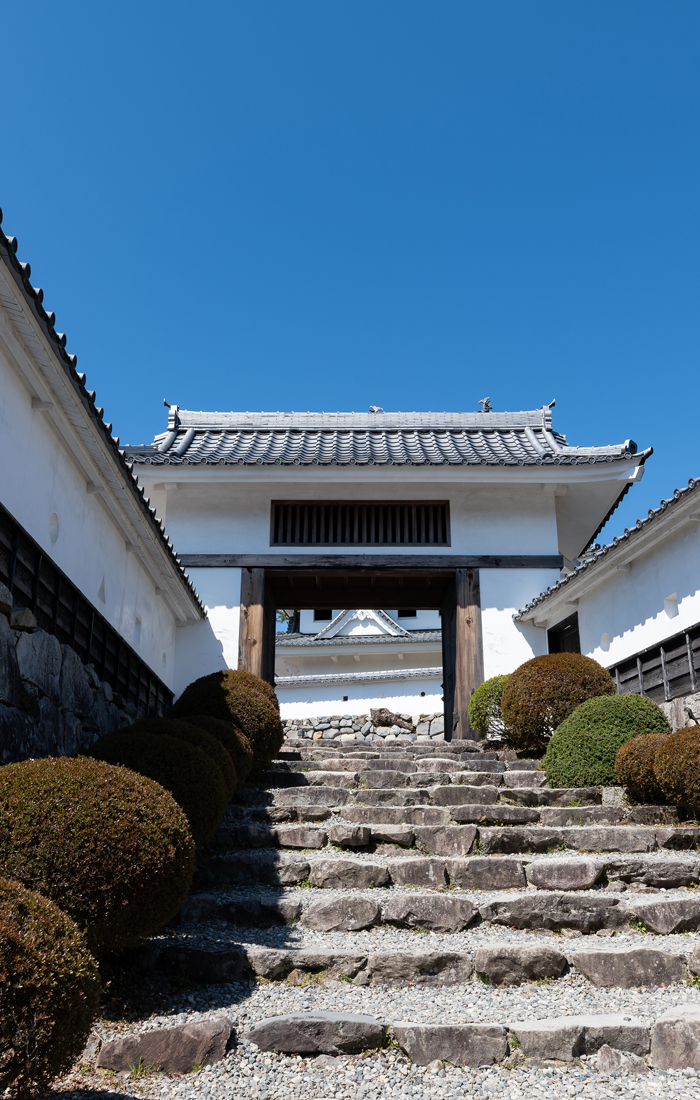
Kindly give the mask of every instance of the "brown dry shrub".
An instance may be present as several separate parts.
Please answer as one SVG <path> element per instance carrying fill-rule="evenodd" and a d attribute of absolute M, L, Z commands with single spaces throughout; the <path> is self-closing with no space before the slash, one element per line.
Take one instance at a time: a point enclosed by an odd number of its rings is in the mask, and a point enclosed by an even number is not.
<path fill-rule="evenodd" d="M 220 740 L 205 730 L 183 720 L 159 719 L 143 719 L 128 728 L 131 733 L 139 732 L 170 736 L 183 741 L 203 751 L 221 771 L 225 784 L 227 796 L 230 800 L 237 787 L 237 775 L 234 763 L 229 753 Z"/>
<path fill-rule="evenodd" d="M 249 673 L 235 670 L 226 670 L 201 677 L 188 686 L 169 712 L 171 718 L 191 718 L 195 715 L 205 714 L 233 723 L 240 728 L 248 739 L 253 751 L 255 768 L 266 767 L 276 755 L 283 743 L 283 729 L 276 704 L 271 701 L 270 692 L 274 693 L 270 685 Z"/>
<path fill-rule="evenodd" d="M 658 783 L 654 765 L 656 752 L 670 734 L 666 733 L 654 733 L 636 737 L 619 748 L 615 762 L 615 768 L 618 781 L 635 801 L 657 804 L 665 801 L 665 797 Z"/>
<path fill-rule="evenodd" d="M 150 779 L 94 759 L 61 757 L 19 762 L 0 767 L 0 862 L 4 874 L 58 903 L 85 933 L 89 947 L 98 954 L 119 950 L 159 931 L 179 910 L 188 893 L 194 870 L 194 847 L 186 816 L 168 792 Z"/>
<path fill-rule="evenodd" d="M 654 759 L 654 770 L 659 787 L 669 801 L 700 812 L 700 727 L 693 726 L 684 728 L 671 735 L 657 748 Z"/>
<path fill-rule="evenodd" d="M 151 779 L 170 792 L 186 815 L 195 844 L 198 848 L 210 841 L 221 824 L 228 802 L 224 780 L 219 768 L 202 750 L 174 737 L 163 734 L 131 732 L 132 726 L 102 737 L 90 748 L 90 755 L 111 764 L 120 765 Z"/>
<path fill-rule="evenodd" d="M 51 901 L 11 880 L 2 878 L 0 882 L 0 1092 L 10 1089 L 16 1096 L 23 1097 L 46 1092 L 54 1078 L 67 1071 L 82 1051 L 99 1006 L 100 988 L 98 968 L 76 924 Z"/>
<path fill-rule="evenodd" d="M 253 752 L 249 740 L 245 735 L 234 723 L 206 715 L 193 715 L 180 720 L 192 726 L 205 731 L 220 741 L 233 760 L 237 771 L 239 785 L 243 784 L 253 768 Z"/>
<path fill-rule="evenodd" d="M 593 697 L 616 694 L 615 684 L 607 671 L 595 661 L 581 654 L 561 653 L 534 658 L 523 664 L 510 675 L 504 687 L 501 702 L 503 720 L 509 731 L 509 738 L 517 747 L 539 751 L 544 750 L 554 730 L 583 702 Z"/>

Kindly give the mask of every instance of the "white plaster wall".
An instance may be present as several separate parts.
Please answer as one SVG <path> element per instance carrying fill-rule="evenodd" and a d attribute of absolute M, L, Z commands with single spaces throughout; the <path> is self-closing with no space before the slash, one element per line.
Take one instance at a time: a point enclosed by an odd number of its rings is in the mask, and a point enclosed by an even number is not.
<path fill-rule="evenodd" d="M 507 674 L 532 657 L 546 654 L 548 650 L 546 630 L 527 624 L 513 622 L 513 614 L 546 588 L 558 580 L 559 571 L 542 569 L 480 569 L 480 583 L 485 679 L 501 674 Z"/>
<path fill-rule="evenodd" d="M 174 690 L 178 696 L 190 682 L 200 677 L 215 671 L 238 668 L 238 656 L 240 621 L 241 569 L 236 568 L 196 568 L 187 571 L 207 610 L 207 620 L 178 628 L 176 643 L 176 666 Z"/>
<path fill-rule="evenodd" d="M 275 499 L 386 499 L 446 499 L 450 501 L 451 523 L 451 547 L 435 548 L 434 552 L 469 554 L 558 554 L 554 485 L 518 484 L 516 473 L 512 483 L 485 484 L 444 482 L 423 480 L 421 474 L 396 469 L 391 476 L 378 467 L 363 469 L 357 481 L 337 480 L 336 468 L 296 469 L 293 480 L 271 481 L 270 471 L 241 471 L 241 481 L 217 481 L 216 469 L 207 471 L 207 480 L 202 480 L 197 466 L 190 480 L 188 467 L 139 467 L 139 478 L 163 515 L 162 496 L 168 497 L 165 507 L 169 535 L 181 553 L 289 553 L 288 547 L 270 547 L 271 502 Z M 388 546 L 361 547 L 362 554 L 386 554 Z M 334 554 L 356 554 L 357 547 L 332 547 Z M 400 553 L 422 555 L 426 551 L 418 547 L 400 547 Z M 319 547 L 295 548 L 294 553 L 319 553 Z M 168 485 L 168 475 L 177 488 L 155 489 L 155 485 Z M 222 467 L 221 478 L 230 477 L 228 468 Z"/>
<path fill-rule="evenodd" d="M 657 645 L 666 638 L 700 622 L 700 524 L 691 523 L 633 561 L 629 572 L 616 571 L 579 599 L 578 609 L 581 651 L 605 665 L 615 664 L 647 647 Z M 558 617 L 559 621 L 571 613 L 571 609 Z M 674 593 L 678 602 L 666 601 Z M 609 642 L 602 638 L 608 634 Z M 548 625 L 556 625 L 553 619 Z"/>
<path fill-rule="evenodd" d="M 425 678 L 404 683 L 389 681 L 380 684 L 332 685 L 322 687 L 307 685 L 294 688 L 277 688 L 281 717 L 285 719 L 328 716 L 338 714 L 351 716 L 369 713 L 371 709 L 385 707 L 391 711 L 415 714 L 441 713 L 443 709 L 442 688 L 439 680 Z M 347 695 L 347 701 L 342 700 Z"/>
<path fill-rule="evenodd" d="M 97 495 L 88 495 L 86 479 L 45 412 L 32 410 L 31 398 L 14 366 L 6 360 L 0 347 L 0 501 L 13 516 L 147 664 L 172 689 L 174 679 L 175 619 L 166 602 L 155 593 L 155 586 L 136 553 L 127 553 L 125 539 Z M 58 537 L 52 541 L 50 523 L 52 515 L 58 517 Z M 99 594 L 104 579 L 104 601 Z"/>

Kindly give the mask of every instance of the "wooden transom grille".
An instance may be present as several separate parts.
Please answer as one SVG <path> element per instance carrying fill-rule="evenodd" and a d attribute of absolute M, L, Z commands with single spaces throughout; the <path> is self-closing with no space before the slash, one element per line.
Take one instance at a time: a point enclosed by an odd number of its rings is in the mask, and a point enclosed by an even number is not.
<path fill-rule="evenodd" d="M 445 501 L 272 501 L 271 545 L 283 546 L 450 546 L 449 502 Z"/>

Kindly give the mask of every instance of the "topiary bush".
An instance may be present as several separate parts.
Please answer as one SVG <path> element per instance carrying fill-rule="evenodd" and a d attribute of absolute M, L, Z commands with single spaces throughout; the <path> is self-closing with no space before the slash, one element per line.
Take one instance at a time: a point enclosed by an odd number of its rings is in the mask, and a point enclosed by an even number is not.
<path fill-rule="evenodd" d="M 593 697 L 616 694 L 615 684 L 607 671 L 595 661 L 580 654 L 560 653 L 535 658 L 523 664 L 509 676 L 503 690 L 501 704 L 503 719 L 508 728 L 510 741 L 520 748 L 542 751 L 555 730 L 581 703 Z"/>
<path fill-rule="evenodd" d="M 195 844 L 198 849 L 210 840 L 221 824 L 228 802 L 224 780 L 220 770 L 202 750 L 167 734 L 133 733 L 129 727 L 124 730 L 101 737 L 91 748 L 89 755 L 112 764 L 119 764 L 153 780 L 169 791 L 186 815 Z"/>
<path fill-rule="evenodd" d="M 235 670 L 226 670 L 202 677 L 189 685 L 169 712 L 170 718 L 182 718 L 205 714 L 233 723 L 241 729 L 250 742 L 256 768 L 266 767 L 276 755 L 283 743 L 283 729 L 276 703 L 271 702 L 270 693 L 275 694 L 270 685 L 249 673 Z"/>
<path fill-rule="evenodd" d="M 76 924 L 51 901 L 13 881 L 0 878 L 0 1093 L 10 1088 L 15 1096 L 23 1097 L 48 1091 L 52 1080 L 69 1069 L 82 1050 L 99 1007 L 100 987 L 98 968 Z"/>
<path fill-rule="evenodd" d="M 224 747 L 234 761 L 238 778 L 239 785 L 243 784 L 253 768 L 253 752 L 249 740 L 241 730 L 231 722 L 212 717 L 208 715 L 194 715 L 179 720 L 199 729 L 203 730 L 215 737 Z"/>
<path fill-rule="evenodd" d="M 615 761 L 620 747 L 633 738 L 650 733 L 668 733 L 670 728 L 665 715 L 657 705 L 643 696 L 627 694 L 595 697 L 584 702 L 557 728 L 549 742 L 542 766 L 552 787 L 578 787 L 602 785 L 611 786 L 617 783 Z"/>
<path fill-rule="evenodd" d="M 203 751 L 221 771 L 224 781 L 228 802 L 237 788 L 237 775 L 233 760 L 221 741 L 203 729 L 182 720 L 170 719 L 142 719 L 128 728 L 131 733 L 145 733 L 170 736 L 183 741 Z"/>
<path fill-rule="evenodd" d="M 700 726 L 684 727 L 670 736 L 657 748 L 654 761 L 654 769 L 657 781 L 661 790 L 670 801 L 700 813 Z"/>
<path fill-rule="evenodd" d="M 485 681 L 474 691 L 469 704 L 469 718 L 470 726 L 483 737 L 492 734 L 500 736 L 509 736 L 502 715 L 501 702 L 504 686 L 508 679 L 508 675 L 498 675 Z"/>
<path fill-rule="evenodd" d="M 633 738 L 621 747 L 616 755 L 615 768 L 618 782 L 627 789 L 628 795 L 635 801 L 657 804 L 665 802 L 665 797 L 658 783 L 654 767 L 656 751 L 666 740 L 668 733 L 654 733 Z"/>
<path fill-rule="evenodd" d="M 185 815 L 168 792 L 149 779 L 93 759 L 60 757 L 19 762 L 0 767 L 0 863 L 4 873 L 60 904 L 86 935 L 88 946 L 98 954 L 119 950 L 159 931 L 179 910 L 188 893 L 194 870 L 194 846 Z"/>

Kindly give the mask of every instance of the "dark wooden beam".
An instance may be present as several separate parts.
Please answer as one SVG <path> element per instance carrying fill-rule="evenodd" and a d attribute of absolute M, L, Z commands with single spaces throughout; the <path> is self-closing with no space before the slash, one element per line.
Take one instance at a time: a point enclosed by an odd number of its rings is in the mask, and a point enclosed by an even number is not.
<path fill-rule="evenodd" d="M 179 561 L 187 568 L 252 568 L 308 570 L 389 571 L 407 570 L 417 572 L 427 570 L 431 572 L 442 571 L 451 572 L 456 569 L 493 568 L 513 569 L 518 568 L 556 569 L 563 567 L 562 555 L 492 555 L 390 554 L 342 554 L 335 552 L 308 554 L 182 554 Z"/>
<path fill-rule="evenodd" d="M 266 570 L 267 581 L 278 608 L 293 607 L 297 609 L 332 607 L 365 607 L 435 609 L 441 606 L 445 590 L 452 580 L 453 573 L 442 573 L 431 577 L 431 583 L 427 585 L 425 575 L 403 575 L 329 572 L 325 574 L 288 573 Z"/>
<path fill-rule="evenodd" d="M 265 622 L 264 604 L 265 600 L 265 570 L 261 568 L 243 568 L 241 580 L 241 599 L 238 668 L 262 677 L 263 673 Z"/>

